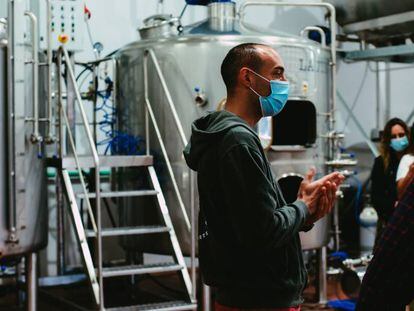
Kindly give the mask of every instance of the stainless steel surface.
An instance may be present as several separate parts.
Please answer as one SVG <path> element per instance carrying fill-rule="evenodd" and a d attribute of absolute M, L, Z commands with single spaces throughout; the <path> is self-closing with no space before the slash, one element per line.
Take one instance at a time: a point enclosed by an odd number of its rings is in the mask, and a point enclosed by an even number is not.
<path fill-rule="evenodd" d="M 204 311 L 211 311 L 212 309 L 212 303 L 211 290 L 209 286 L 205 284 L 203 284 L 202 289 L 203 290 L 202 294 L 203 299 L 202 304 L 203 308 L 201 309 Z"/>
<path fill-rule="evenodd" d="M 328 265 L 327 260 L 327 251 L 326 247 L 322 247 L 322 248 L 318 250 L 318 262 L 319 266 L 318 277 L 318 302 L 322 304 L 326 303 L 328 301 L 327 296 L 327 269 Z"/>
<path fill-rule="evenodd" d="M 180 37 L 157 40 L 143 40 L 132 43 L 119 50 L 115 56 L 117 63 L 117 117 L 124 122 L 116 129 L 132 135 L 142 137 L 147 143 L 146 151 L 156 155 L 155 164 L 160 166 L 160 179 L 181 246 L 186 254 L 191 254 L 191 235 L 187 230 L 176 195 L 173 184 L 169 179 L 170 165 L 189 215 L 192 211 L 190 172 L 182 157 L 182 138 L 176 129 L 176 123 L 170 109 L 170 104 L 165 95 L 156 69 L 145 53 L 150 48 L 156 57 L 186 138 L 190 136 L 192 122 L 209 111 L 216 110 L 218 104 L 226 95 L 225 87 L 220 77 L 220 65 L 224 57 L 231 47 L 241 43 L 254 42 L 267 44 L 275 48 L 281 55 L 285 62 L 286 71 L 291 84 L 290 99 L 309 100 L 314 104 L 317 112 L 317 133 L 322 134 L 328 132 L 330 126 L 326 120 L 326 112 L 332 112 L 333 105 L 329 103 L 332 69 L 331 50 L 315 42 L 296 36 L 288 37 L 284 34 L 273 31 L 247 27 L 236 18 L 232 22 L 233 28 L 231 32 L 219 32 L 212 30 L 208 21 L 186 27 Z M 315 146 L 309 148 L 305 147 L 300 152 L 283 150 L 266 152 L 276 176 L 292 172 L 302 175 L 312 166 L 316 166 L 320 173 L 325 173 L 326 139 L 318 137 Z M 319 248 L 327 243 L 329 221 L 325 218 L 311 232 L 301 235 L 304 249 Z M 146 242 L 140 239 L 139 247 L 132 239 L 128 244 L 128 248 L 147 251 L 161 251 L 167 249 L 167 240 Z M 194 87 L 200 87 L 209 99 L 207 105 L 200 107 L 194 103 Z M 126 212 L 130 213 L 129 220 L 139 218 L 137 209 L 132 208 L 137 204 L 133 199 L 125 203 Z M 148 124 L 147 112 L 152 119 L 157 119 L 158 128 L 154 128 Z M 197 186 L 194 186 L 195 191 L 194 206 L 198 206 Z M 164 153 L 168 155 L 169 165 L 161 159 Z M 125 222 L 123 226 L 130 226 L 135 223 Z M 162 147 L 159 142 L 158 137 L 162 138 Z"/>
<path fill-rule="evenodd" d="M 94 300 L 97 305 L 101 306 L 102 302 L 100 292 L 100 287 L 97 278 L 89 248 L 87 241 L 85 232 L 83 226 L 82 220 L 74 193 L 69 174 L 67 170 L 62 170 L 62 177 L 65 187 L 70 209 L 70 214 L 75 228 L 76 236 L 80 245 L 80 249 L 82 253 L 82 258 L 84 262 L 88 276 L 88 278 L 91 283 Z"/>
<path fill-rule="evenodd" d="M 414 55 L 414 44 L 401 44 L 401 45 L 381 47 L 374 48 L 372 49 L 360 50 L 345 52 L 345 57 L 344 55 L 346 61 L 392 61 L 396 57 L 408 57 L 408 62 L 412 62 L 411 56 Z M 402 61 L 405 59 L 399 59 Z"/>
<path fill-rule="evenodd" d="M 141 39 L 146 39 L 163 38 L 167 37 L 176 36 L 180 33 L 182 28 L 181 24 L 180 19 L 171 15 L 161 14 L 151 16 L 143 21 L 144 26 L 138 29 Z"/>
<path fill-rule="evenodd" d="M 52 35 L 51 22 L 52 18 L 51 7 L 51 0 L 46 0 L 47 14 L 47 71 L 48 69 L 47 76 L 47 90 L 48 88 L 47 97 L 47 118 L 48 122 L 47 127 L 47 133 L 44 141 L 48 144 L 55 142 L 55 138 L 53 134 L 53 130 L 52 119 L 53 114 L 52 91 L 52 62 L 53 64 L 52 57 L 53 59 L 52 50 Z"/>
<path fill-rule="evenodd" d="M 37 271 L 37 253 L 29 253 L 25 258 L 26 280 L 26 292 L 27 296 L 26 305 L 26 311 L 37 311 L 38 286 Z"/>
<path fill-rule="evenodd" d="M 325 2 L 330 2 L 337 8 L 338 16 L 338 23 L 343 26 L 344 31 L 351 33 L 356 33 L 364 40 L 382 46 L 393 44 L 402 40 L 408 37 L 412 37 L 414 33 L 413 29 L 414 21 L 414 2 L 410 0 L 398 0 L 394 1 L 380 0 L 325 0 Z"/>
<path fill-rule="evenodd" d="M 19 257 L 37 251 L 46 246 L 47 242 L 47 225 L 48 221 L 45 172 L 42 160 L 38 158 L 38 148 L 30 143 L 30 136 L 33 131 L 33 125 L 25 121 L 25 116 L 33 113 L 33 90 L 31 66 L 25 64 L 28 55 L 33 55 L 32 46 L 22 34 L 26 30 L 27 18 L 24 14 L 25 8 L 20 1 L 8 1 L 9 8 L 8 15 L 7 36 L 4 27 L 4 21 L 0 22 L 3 26 L 0 33 L 0 143 L 3 148 L 3 152 L 0 156 L 0 207 L 3 217 L 0 226 L 0 258 Z"/>
<path fill-rule="evenodd" d="M 6 132 L 8 135 L 7 141 L 8 151 L 8 184 L 9 194 L 7 203 L 8 205 L 8 209 L 7 213 L 8 217 L 8 223 L 9 235 L 8 240 L 13 243 L 16 242 L 16 227 L 17 223 L 16 214 L 16 198 L 15 191 L 16 193 L 15 162 L 15 138 L 14 134 L 15 130 L 15 120 L 14 116 L 15 112 L 14 108 L 15 104 L 14 95 L 15 97 L 15 81 L 14 64 L 15 56 L 14 58 L 15 43 L 14 36 L 15 14 L 15 4 L 13 1 L 9 1 L 8 8 L 8 37 L 7 52 L 3 51 L 5 57 L 7 57 L 7 68 L 4 64 L 3 71 L 7 70 L 7 92 L 4 93 L 4 99 L 7 99 L 7 112 L 6 116 L 8 125 Z"/>
<path fill-rule="evenodd" d="M 233 2 L 215 2 L 209 4 L 208 7 L 209 21 L 209 25 L 212 30 L 217 31 L 224 32 L 233 30 L 236 16 L 236 4 Z"/>
<path fill-rule="evenodd" d="M 164 75 L 161 70 L 157 59 L 153 51 L 150 49 L 145 52 L 145 65 L 143 66 L 148 66 L 147 58 L 149 54 L 155 67 L 157 75 L 160 80 L 163 89 L 173 116 L 174 122 L 180 136 L 182 143 L 182 149 L 186 146 L 188 142 L 183 129 L 181 122 L 179 118 L 176 110 L 169 90 L 166 84 L 165 80 Z M 161 136 L 162 135 L 157 135 L 158 140 L 163 151 L 164 158 L 166 162 L 177 198 L 188 230 L 189 232 L 191 229 L 191 227 L 188 215 L 179 189 L 176 180 L 175 176 L 172 169 L 168 154 L 164 146 L 165 145 Z M 158 134 L 159 130 L 158 122 L 154 114 L 149 99 L 146 93 L 146 102 L 148 111 L 151 117 L 152 122 L 155 129 Z"/>
<path fill-rule="evenodd" d="M 118 197 L 116 198 L 123 197 L 127 197 L 148 196 L 154 196 L 158 194 L 157 191 L 151 190 L 136 190 L 134 191 L 123 191 L 105 192 L 101 192 L 101 198 L 105 198 L 114 197 L 112 198 Z M 88 193 L 85 195 L 84 193 L 75 194 L 77 198 L 86 198 L 84 197 L 92 198 L 96 198 L 96 193 Z"/>
<path fill-rule="evenodd" d="M 152 273 L 161 273 L 178 271 L 182 270 L 182 266 L 175 263 L 157 263 L 159 264 L 137 265 L 115 267 L 103 268 L 103 275 L 105 278 L 110 277 L 145 274 Z"/>
<path fill-rule="evenodd" d="M 197 304 L 193 303 L 189 303 L 184 301 L 173 301 L 171 302 L 157 303 L 141 305 L 121 307 L 112 308 L 108 308 L 105 310 L 112 311 L 150 311 L 154 310 L 159 311 L 175 311 L 196 310 L 197 308 Z"/>
<path fill-rule="evenodd" d="M 170 229 L 168 227 L 162 226 L 143 226 L 139 227 L 125 227 L 115 228 L 105 229 L 107 228 L 102 229 L 102 237 L 118 236 L 125 235 L 138 235 L 147 234 L 164 233 L 169 231 Z M 92 230 L 87 230 L 86 233 L 87 237 L 95 237 L 96 235 L 94 231 Z"/>
<path fill-rule="evenodd" d="M 38 53 L 39 49 L 38 26 L 38 21 L 36 16 L 32 12 L 26 11 L 25 15 L 30 18 L 32 30 L 31 34 L 32 44 L 32 60 L 31 60 L 33 68 L 32 69 L 33 96 L 33 117 L 34 121 L 33 128 L 33 132 L 31 136 L 31 143 L 38 143 L 42 141 L 42 138 L 39 131 L 39 58 Z"/>

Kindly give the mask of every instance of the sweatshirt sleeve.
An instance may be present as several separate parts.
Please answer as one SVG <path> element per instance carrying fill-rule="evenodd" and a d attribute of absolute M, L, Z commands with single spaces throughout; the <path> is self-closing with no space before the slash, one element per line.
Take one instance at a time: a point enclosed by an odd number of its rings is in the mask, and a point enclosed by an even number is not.
<path fill-rule="evenodd" d="M 256 151 L 247 145 L 236 145 L 229 150 L 222 159 L 220 163 L 221 176 L 220 181 L 225 189 L 225 203 L 227 216 L 231 221 L 232 229 L 236 232 L 237 242 L 247 248 L 265 251 L 270 250 L 285 244 L 300 231 L 308 215 L 307 205 L 301 201 L 278 207 L 275 198 L 275 190 L 272 181 L 267 177 L 265 159 Z"/>
<path fill-rule="evenodd" d="M 401 159 L 400 163 L 399 164 L 396 176 L 396 180 L 397 182 L 402 179 L 405 178 L 409 171 L 410 166 L 414 161 L 414 157 L 413 157 L 409 155 L 404 155 Z"/>

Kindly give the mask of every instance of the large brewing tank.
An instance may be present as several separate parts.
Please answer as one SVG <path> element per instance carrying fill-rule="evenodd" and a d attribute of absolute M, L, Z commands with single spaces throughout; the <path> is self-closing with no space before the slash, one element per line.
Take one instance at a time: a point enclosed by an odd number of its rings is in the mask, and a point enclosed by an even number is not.
<path fill-rule="evenodd" d="M 208 8 L 209 16 L 207 20 L 184 28 L 180 35 L 159 39 L 147 39 L 134 42 L 120 49 L 115 56 L 117 64 L 116 97 L 118 131 L 145 139 L 145 115 L 143 62 L 146 51 L 150 48 L 156 56 L 187 138 L 190 137 L 191 123 L 208 112 L 216 110 L 225 99 L 226 91 L 220 75 L 220 66 L 227 52 L 236 45 L 248 42 L 264 43 L 273 47 L 281 54 L 285 64 L 287 77 L 291 84 L 289 100 L 283 113 L 273 119 L 273 145 L 266 151 L 275 176 L 282 184 L 287 196 L 296 195 L 298 184 L 308 169 L 313 165 L 320 173 L 324 173 L 325 149 L 326 141 L 318 136 L 327 132 L 326 114 L 329 100 L 329 50 L 317 43 L 301 37 L 255 28 L 239 21 L 236 17 L 234 3 L 211 3 Z M 173 120 L 172 114 L 153 63 L 149 60 L 148 70 L 149 96 L 175 175 L 187 209 L 190 215 L 190 174 L 182 154 L 183 146 Z M 187 255 L 190 251 L 190 235 L 185 226 L 182 214 L 163 160 L 162 153 L 151 125 L 151 152 L 155 157 L 155 166 L 160 175 L 168 206 L 182 247 Z M 123 202 L 124 209 L 121 215 L 121 222 L 126 225 L 147 223 L 154 215 L 150 208 L 133 198 Z M 301 236 L 304 250 L 319 248 L 327 244 L 329 237 L 329 220 L 326 218 L 319 221 L 313 230 Z M 145 250 L 157 248 L 160 242 L 159 237 L 150 240 L 139 238 L 124 240 L 124 247 L 131 250 Z M 121 177 L 118 187 L 131 189 L 143 183 L 126 173 L 125 178 Z M 199 200 L 196 196 L 196 208 Z"/>
<path fill-rule="evenodd" d="M 14 212 L 16 221 L 16 230 L 13 238 L 10 234 L 10 208 L 11 202 L 9 194 L 10 185 L 8 179 L 8 150 L 9 146 L 8 141 L 9 131 L 7 113 L 7 96 L 8 92 L 7 73 L 7 59 L 8 55 L 7 44 L 6 21 L 1 19 L 0 24 L 0 145 L 3 149 L 0 153 L 0 209 L 1 213 L 0 220 L 0 258 L 18 257 L 38 250 L 46 246 L 47 242 L 48 218 L 46 191 L 46 171 L 42 160 L 38 158 L 39 153 L 37 145 L 33 145 L 30 141 L 30 136 L 33 131 L 33 125 L 27 121 L 24 127 L 15 129 L 15 136 L 20 142 L 25 141 L 25 152 L 16 156 L 14 160 L 16 166 L 24 167 L 24 176 L 17 176 L 19 188 L 16 192 L 15 208 Z M 33 93 L 30 70 L 26 71 L 25 78 L 28 86 L 26 95 L 25 108 L 28 116 L 32 115 L 32 103 Z M 30 53 L 26 56 L 30 58 Z"/>
<path fill-rule="evenodd" d="M 363 39 L 376 45 L 403 44 L 406 37 L 414 39 L 414 22 L 411 16 L 414 9 L 414 1 L 410 0 L 396 0 L 392 1 L 384 0 L 324 0 L 331 3 L 336 7 L 337 13 L 337 20 L 340 25 L 345 27 L 342 29 L 347 33 L 356 33 Z"/>

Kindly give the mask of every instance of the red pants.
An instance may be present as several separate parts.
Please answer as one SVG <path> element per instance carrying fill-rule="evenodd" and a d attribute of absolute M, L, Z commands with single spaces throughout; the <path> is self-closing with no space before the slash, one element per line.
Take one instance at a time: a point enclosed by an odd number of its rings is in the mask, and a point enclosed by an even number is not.
<path fill-rule="evenodd" d="M 300 311 L 300 306 L 296 307 L 282 308 L 248 308 L 250 309 L 243 308 L 229 307 L 221 305 L 216 302 L 215 305 L 215 311 Z"/>

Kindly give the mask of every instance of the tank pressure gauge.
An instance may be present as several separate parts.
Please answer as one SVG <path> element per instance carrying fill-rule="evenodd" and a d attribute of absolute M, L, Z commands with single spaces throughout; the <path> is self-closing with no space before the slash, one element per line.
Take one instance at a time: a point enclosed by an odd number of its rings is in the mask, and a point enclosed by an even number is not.
<path fill-rule="evenodd" d="M 197 106 L 201 107 L 205 106 L 208 102 L 207 96 L 206 95 L 199 87 L 195 87 L 194 91 L 196 92 L 196 95 L 194 100 Z"/>

